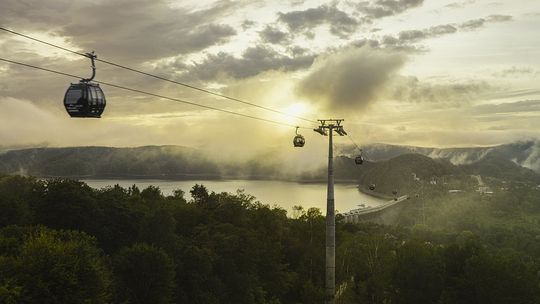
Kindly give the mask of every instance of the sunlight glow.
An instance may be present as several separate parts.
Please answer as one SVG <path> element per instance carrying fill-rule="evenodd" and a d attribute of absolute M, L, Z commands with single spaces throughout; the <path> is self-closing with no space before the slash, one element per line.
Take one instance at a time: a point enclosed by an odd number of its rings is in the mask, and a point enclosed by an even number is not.
<path fill-rule="evenodd" d="M 309 109 L 308 105 L 307 105 L 304 103 L 297 102 L 290 105 L 284 109 L 284 112 L 290 115 L 299 116 L 301 116 L 305 114 L 310 112 Z"/>

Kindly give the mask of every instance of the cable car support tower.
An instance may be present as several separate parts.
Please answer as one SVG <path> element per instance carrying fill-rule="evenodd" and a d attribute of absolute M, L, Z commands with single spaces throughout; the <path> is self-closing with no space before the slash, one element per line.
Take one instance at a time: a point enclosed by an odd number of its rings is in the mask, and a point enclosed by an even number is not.
<path fill-rule="evenodd" d="M 334 304 L 335 296 L 335 212 L 334 189 L 333 150 L 333 134 L 335 131 L 338 135 L 343 136 L 347 135 L 342 125 L 343 119 L 327 119 L 323 120 L 318 120 L 320 124 L 314 131 L 324 136 L 328 136 L 329 140 L 328 165 L 327 197 L 326 216 L 326 260 L 325 283 L 325 304 Z"/>

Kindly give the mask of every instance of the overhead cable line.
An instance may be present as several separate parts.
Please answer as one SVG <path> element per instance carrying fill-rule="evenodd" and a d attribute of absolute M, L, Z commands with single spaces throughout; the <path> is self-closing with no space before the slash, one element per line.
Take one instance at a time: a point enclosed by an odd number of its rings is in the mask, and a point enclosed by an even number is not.
<path fill-rule="evenodd" d="M 357 149 L 361 152 L 362 152 L 362 150 L 356 143 L 348 133 L 347 135 L 349 139 Z"/>
<path fill-rule="evenodd" d="M 240 99 L 232 97 L 195 86 L 146 72 L 109 61 L 97 58 L 94 59 L 100 62 L 120 68 L 164 81 L 172 83 L 222 98 L 263 109 L 269 111 L 282 115 L 316 124 L 318 123 L 317 121 L 277 110 Z M 81 56 L 88 57 L 87 54 L 79 52 L 48 42 L 14 31 L 1 27 L 0 30 L 28 39 L 50 46 Z"/>
<path fill-rule="evenodd" d="M 171 97 L 166 96 L 137 89 L 127 87 L 102 81 L 94 81 L 94 82 L 116 88 L 124 90 L 169 100 L 194 106 L 217 111 L 239 116 L 252 119 L 286 126 L 295 128 L 310 129 L 311 128 L 284 123 L 269 119 L 259 117 L 219 108 L 200 104 L 182 99 Z M 82 77 L 75 75 L 63 72 L 41 67 L 33 65 L 20 62 L 14 61 L 0 57 L 0 61 L 6 62 L 12 64 L 22 66 L 52 73 L 69 77 L 76 78 L 82 78 Z"/>
<path fill-rule="evenodd" d="M 364 153 L 363 149 L 359 147 L 359 146 L 348 133 L 347 135 L 348 137 L 351 142 L 356 148 L 358 150 L 359 154 L 355 159 L 355 162 L 362 164 L 364 160 L 364 157 L 363 159 L 365 153 Z"/>

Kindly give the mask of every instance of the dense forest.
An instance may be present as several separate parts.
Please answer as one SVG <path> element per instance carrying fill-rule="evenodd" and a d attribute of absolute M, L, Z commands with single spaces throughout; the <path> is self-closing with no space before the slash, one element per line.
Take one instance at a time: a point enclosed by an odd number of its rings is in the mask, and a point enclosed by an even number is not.
<path fill-rule="evenodd" d="M 324 218 L 319 209 L 296 207 L 290 215 L 285 210 L 260 203 L 247 193 L 215 193 L 201 185 L 194 185 L 188 194 L 178 190 L 166 197 L 155 186 L 140 190 L 135 186 L 125 189 L 118 186 L 95 190 L 81 182 L 65 179 L 44 180 L 18 176 L 2 176 L 0 183 L 0 303 L 322 303 L 324 287 Z M 419 197 L 410 200 L 397 226 L 390 227 L 367 223 L 347 224 L 337 220 L 337 303 L 538 303 L 540 299 L 540 191 L 529 183 L 486 180 L 492 188 L 505 189 L 488 196 L 469 191 L 450 196 L 442 185 L 423 185 Z"/>

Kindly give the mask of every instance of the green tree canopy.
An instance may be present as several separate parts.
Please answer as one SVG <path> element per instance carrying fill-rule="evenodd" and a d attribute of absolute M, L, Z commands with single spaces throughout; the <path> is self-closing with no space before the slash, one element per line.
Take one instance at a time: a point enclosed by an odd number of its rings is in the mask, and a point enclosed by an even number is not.
<path fill-rule="evenodd" d="M 43 227 L 28 229 L 13 227 L 8 227 L 0 230 L 1 243 L 0 250 L 0 295 L 11 294 L 12 299 L 16 299 L 16 303 L 107 303 L 110 298 L 111 274 L 101 250 L 96 247 L 95 239 L 83 233 L 74 231 L 56 231 Z M 9 248 L 5 247 L 9 244 Z"/>
<path fill-rule="evenodd" d="M 113 258 L 114 273 L 116 278 L 117 290 L 116 300 L 121 303 L 125 302 L 139 304 L 153 303 L 158 304 L 171 303 L 173 298 L 173 293 L 175 273 L 175 267 L 173 262 L 169 256 L 162 249 L 143 243 L 139 243 L 129 247 L 121 249 Z"/>

